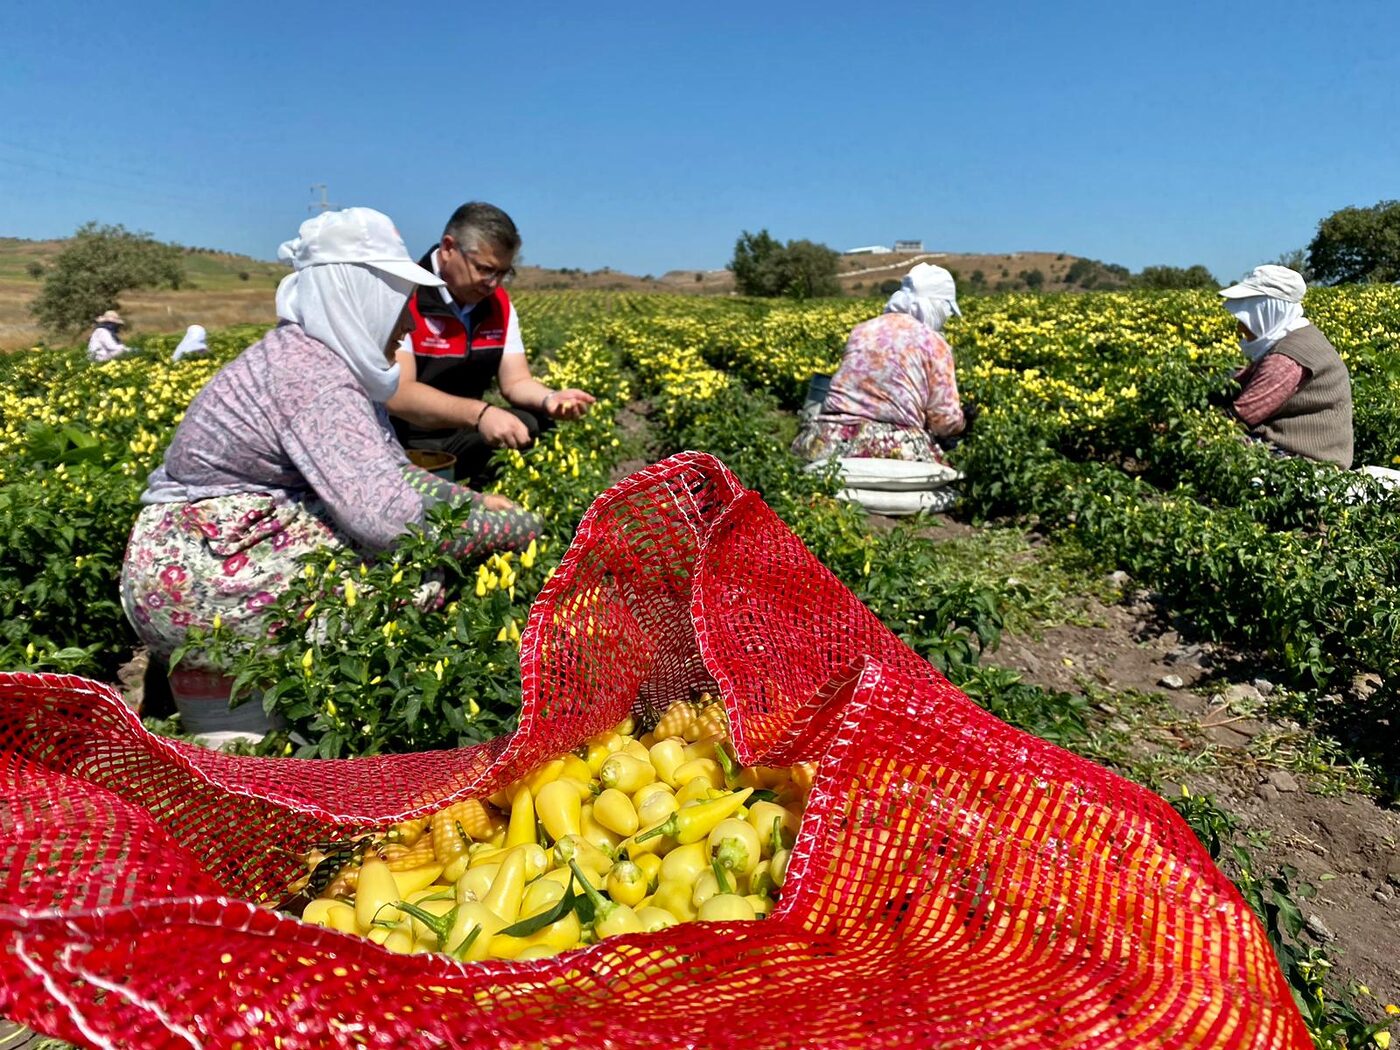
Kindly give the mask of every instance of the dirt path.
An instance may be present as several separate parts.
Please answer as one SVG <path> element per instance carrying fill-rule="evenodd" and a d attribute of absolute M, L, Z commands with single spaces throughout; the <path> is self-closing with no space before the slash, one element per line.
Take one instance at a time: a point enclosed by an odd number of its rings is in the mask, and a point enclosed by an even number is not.
<path fill-rule="evenodd" d="M 1368 986 L 1381 1003 L 1400 1003 L 1400 815 L 1359 794 L 1320 795 L 1306 774 L 1289 771 L 1269 755 L 1268 741 L 1289 734 L 1294 727 L 1241 713 L 1257 707 L 1270 684 L 1255 677 L 1253 669 L 1228 650 L 1183 639 L 1149 600 L 1126 606 L 1094 607 L 1094 617 L 1103 627 L 1053 627 L 1037 638 L 1008 637 L 988 661 L 1021 671 L 1027 681 L 1050 688 L 1082 692 L 1084 682 L 1096 682 L 1116 694 L 1131 690 L 1161 695 L 1169 701 L 1160 724 L 1135 733 L 1135 759 L 1209 755 L 1209 765 L 1174 777 L 1194 794 L 1213 796 L 1249 836 L 1263 839 L 1256 853 L 1264 872 L 1285 864 L 1297 870 L 1297 882 L 1315 886 L 1317 896 L 1301 902 L 1311 942 L 1325 949 L 1342 977 Z M 1119 715 L 1111 700 L 1098 713 L 1109 726 Z"/>

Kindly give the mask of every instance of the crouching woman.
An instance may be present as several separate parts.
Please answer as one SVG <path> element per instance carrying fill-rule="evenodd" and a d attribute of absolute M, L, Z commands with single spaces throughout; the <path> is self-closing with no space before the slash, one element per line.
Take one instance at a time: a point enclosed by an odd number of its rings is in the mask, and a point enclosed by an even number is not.
<path fill-rule="evenodd" d="M 329 546 L 366 558 L 390 549 L 409 528 L 423 525 L 427 508 L 442 501 L 473 504 L 464 527 L 441 539 L 459 555 L 526 548 L 541 523 L 500 496 L 486 496 L 452 485 L 408 464 L 383 407 L 398 385 L 395 351 L 412 324 L 407 300 L 419 285 L 442 286 L 442 280 L 413 263 L 389 218 L 366 208 L 324 213 L 302 225 L 299 238 L 282 246 L 281 256 L 295 266 L 276 293 L 280 325 L 218 372 L 187 409 L 160 467 L 151 473 L 120 575 L 123 609 L 155 661 L 166 661 L 192 628 L 209 629 L 216 620 L 245 638 L 267 635 L 271 607 L 299 569 L 300 556 Z M 227 713 L 229 683 L 188 655 L 170 681 L 177 708 L 210 714 L 206 727 Z"/>

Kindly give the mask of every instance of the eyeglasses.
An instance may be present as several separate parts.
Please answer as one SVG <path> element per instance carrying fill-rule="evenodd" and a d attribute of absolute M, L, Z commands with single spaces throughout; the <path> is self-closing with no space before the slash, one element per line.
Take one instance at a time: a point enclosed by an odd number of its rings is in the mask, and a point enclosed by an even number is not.
<path fill-rule="evenodd" d="M 471 253 L 459 250 L 462 256 L 467 262 L 478 277 L 485 282 L 499 284 L 509 279 L 515 275 L 514 267 L 508 267 L 500 269 L 482 265 Z"/>

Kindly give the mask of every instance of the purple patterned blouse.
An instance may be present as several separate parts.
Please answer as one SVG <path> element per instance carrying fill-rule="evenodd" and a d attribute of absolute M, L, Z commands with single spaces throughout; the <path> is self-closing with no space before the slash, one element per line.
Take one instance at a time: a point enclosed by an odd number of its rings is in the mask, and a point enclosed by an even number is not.
<path fill-rule="evenodd" d="M 143 503 L 189 502 L 239 493 L 313 491 L 325 504 L 343 531 L 366 550 L 386 550 L 411 525 L 423 523 L 425 501 L 406 482 L 401 469 L 408 460 L 393 434 L 382 406 L 375 405 L 337 353 L 288 323 L 273 330 L 219 371 L 191 403 L 165 455 L 164 464 L 150 475 Z"/>

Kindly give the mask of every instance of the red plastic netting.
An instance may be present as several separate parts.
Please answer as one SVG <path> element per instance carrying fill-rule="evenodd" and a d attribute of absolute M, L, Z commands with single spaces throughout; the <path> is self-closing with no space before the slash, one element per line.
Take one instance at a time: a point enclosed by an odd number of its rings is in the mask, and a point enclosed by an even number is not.
<path fill-rule="evenodd" d="M 3 888 L 0 892 L 0 1013 L 79 1044 L 129 1047 L 524 1046 L 907 1047 L 1309 1047 L 1311 1043 L 1259 924 L 1177 815 L 1157 796 L 987 715 L 905 647 L 823 568 L 771 511 L 712 457 L 684 453 L 628 478 L 595 501 L 562 565 L 533 606 L 522 652 L 524 712 L 513 737 L 459 751 L 322 762 L 233 758 L 147 735 L 111 689 L 70 676 L 0 675 L 0 770 Z M 776 915 L 760 923 L 679 926 L 529 963 L 458 964 L 439 956 L 401 956 L 258 906 L 278 900 L 296 869 L 285 853 L 344 829 L 388 824 L 460 797 L 483 796 L 636 710 L 651 714 L 702 687 L 724 696 L 741 760 L 777 765 L 820 758 L 819 772 Z"/>

